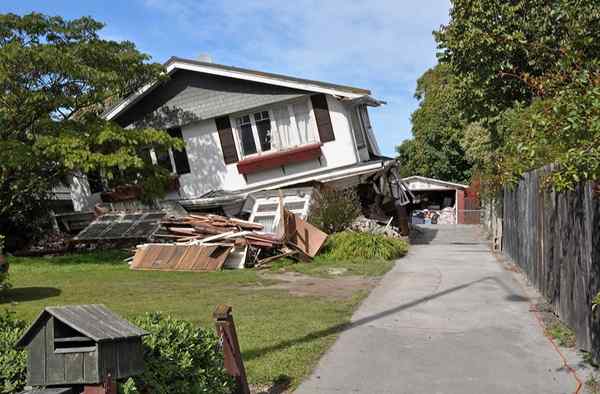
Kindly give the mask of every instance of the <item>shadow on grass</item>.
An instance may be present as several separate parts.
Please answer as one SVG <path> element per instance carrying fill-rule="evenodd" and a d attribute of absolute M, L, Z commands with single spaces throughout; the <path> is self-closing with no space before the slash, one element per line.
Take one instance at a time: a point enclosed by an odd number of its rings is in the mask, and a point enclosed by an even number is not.
<path fill-rule="evenodd" d="M 0 293 L 0 305 L 15 302 L 21 302 L 32 301 L 55 297 L 59 296 L 61 293 L 61 289 L 50 287 L 24 287 L 20 288 L 12 288 Z"/>
<path fill-rule="evenodd" d="M 520 301 L 526 299 L 521 294 L 516 293 L 505 283 L 497 277 L 487 276 L 480 279 L 456 286 L 447 289 L 415 300 L 395 307 L 357 320 L 349 323 L 341 323 L 325 329 L 311 333 L 299 338 L 281 342 L 277 344 L 256 349 L 252 349 L 242 352 L 244 360 L 254 359 L 270 352 L 279 351 L 292 346 L 311 342 L 318 339 L 343 332 L 370 323 L 374 321 L 432 300 L 469 287 L 479 283 L 492 280 L 508 293 L 506 298 L 512 301 Z"/>

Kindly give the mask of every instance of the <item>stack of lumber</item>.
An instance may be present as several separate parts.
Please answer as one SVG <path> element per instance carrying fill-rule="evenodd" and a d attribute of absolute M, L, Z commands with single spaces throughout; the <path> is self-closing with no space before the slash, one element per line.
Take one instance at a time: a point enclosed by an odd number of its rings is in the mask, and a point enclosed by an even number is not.
<path fill-rule="evenodd" d="M 181 218 L 170 218 L 162 221 L 161 223 L 166 233 L 162 232 L 154 236 L 157 238 L 171 238 L 180 241 L 200 240 L 212 236 L 230 232 L 253 231 L 258 231 L 263 229 L 263 225 L 238 219 L 228 218 L 222 216 L 209 214 L 210 215 L 196 215 L 192 214 Z"/>
<path fill-rule="evenodd" d="M 285 218 L 276 234 L 263 232 L 263 226 L 257 223 L 210 214 L 204 215 L 191 214 L 181 218 L 168 218 L 161 222 L 162 230 L 154 235 L 154 239 L 162 243 L 149 243 L 138 246 L 130 268 L 135 269 L 155 270 L 210 271 L 218 270 L 225 266 L 231 268 L 243 268 L 247 265 L 263 266 L 280 257 L 290 256 L 303 261 L 309 261 L 316 255 L 328 236 L 286 209 L 281 216 Z"/>

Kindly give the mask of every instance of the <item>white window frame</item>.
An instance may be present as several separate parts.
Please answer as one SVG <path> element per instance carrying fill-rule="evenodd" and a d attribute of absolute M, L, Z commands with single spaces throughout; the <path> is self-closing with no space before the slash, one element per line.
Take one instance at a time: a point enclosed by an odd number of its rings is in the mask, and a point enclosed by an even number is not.
<path fill-rule="evenodd" d="M 242 159 L 278 152 L 301 146 L 319 142 L 318 137 L 318 131 L 313 107 L 309 96 L 298 100 L 294 100 L 286 102 L 275 103 L 265 108 L 258 108 L 251 111 L 242 112 L 230 115 L 230 122 L 234 131 L 233 135 L 237 151 Z M 287 106 L 291 126 L 299 133 L 295 116 L 292 105 L 305 100 L 308 109 L 309 119 L 308 117 L 309 126 L 313 131 L 315 137 L 315 141 L 309 141 L 305 143 L 297 145 L 284 147 L 280 149 L 271 149 L 267 151 L 262 151 L 258 130 L 254 114 L 264 112 L 268 112 L 271 126 L 270 132 L 272 133 L 277 131 L 273 107 L 283 105 Z M 246 116 L 250 118 L 252 133 L 257 152 L 249 155 L 244 155 L 242 146 L 241 131 L 237 123 L 237 119 Z"/>
<path fill-rule="evenodd" d="M 280 215 L 281 211 L 279 204 L 280 200 L 280 196 L 274 196 L 272 197 L 261 197 L 256 199 L 249 220 L 254 223 L 256 217 L 274 217 L 273 224 L 273 232 L 266 231 L 264 232 L 273 233 L 278 227 L 281 219 Z M 307 217 L 311 201 L 312 193 L 307 193 L 301 196 L 299 195 L 292 195 L 284 196 L 283 199 L 284 206 L 290 203 L 295 203 L 302 202 L 304 204 L 302 209 L 290 209 L 289 211 L 298 215 L 303 219 Z M 273 205 L 277 206 L 273 210 L 261 212 L 258 212 L 259 208 L 259 207 L 266 205 Z"/>
<path fill-rule="evenodd" d="M 171 172 L 170 170 L 171 175 L 177 175 L 177 172 L 173 152 L 171 148 L 168 148 L 169 157 L 171 166 Z M 149 151 L 152 163 L 154 166 L 158 166 L 158 158 L 156 152 L 154 148 L 151 148 L 150 151 Z"/>

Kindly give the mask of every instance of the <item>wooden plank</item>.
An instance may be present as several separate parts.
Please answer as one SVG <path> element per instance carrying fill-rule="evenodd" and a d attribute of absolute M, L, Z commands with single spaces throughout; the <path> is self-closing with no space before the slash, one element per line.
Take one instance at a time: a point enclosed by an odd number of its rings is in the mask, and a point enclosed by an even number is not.
<path fill-rule="evenodd" d="M 84 383 L 84 353 L 70 353 L 64 354 L 65 364 L 65 374 L 66 380 L 69 384 L 76 383 Z"/>
<path fill-rule="evenodd" d="M 65 380 L 65 364 L 64 355 L 54 353 L 54 345 L 53 341 L 54 335 L 54 318 L 50 317 L 46 326 L 46 331 L 45 329 L 46 337 L 45 341 L 46 343 L 46 383 L 50 385 L 53 384 L 62 384 Z"/>
<path fill-rule="evenodd" d="M 84 353 L 84 365 L 83 369 L 84 375 L 84 383 L 100 383 L 99 366 L 99 356 L 98 345 L 96 351 L 87 353 Z"/>
<path fill-rule="evenodd" d="M 31 342 L 28 346 L 28 385 L 45 385 L 45 353 L 46 349 L 45 340 L 45 326 L 42 326 L 38 332 L 33 338 Z"/>

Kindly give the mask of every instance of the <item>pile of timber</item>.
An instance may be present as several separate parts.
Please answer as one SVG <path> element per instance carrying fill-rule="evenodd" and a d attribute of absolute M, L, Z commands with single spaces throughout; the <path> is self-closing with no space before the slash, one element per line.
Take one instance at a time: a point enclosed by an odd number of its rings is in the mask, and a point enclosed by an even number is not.
<path fill-rule="evenodd" d="M 276 233 L 264 233 L 262 224 L 216 215 L 199 215 L 191 214 L 181 218 L 166 218 L 161 223 L 162 229 L 154 235 L 154 239 L 161 242 L 138 245 L 131 265 L 131 269 L 174 271 L 212 271 L 224 268 L 243 268 L 247 266 L 262 267 L 279 258 L 289 256 L 302 261 L 309 261 L 316 255 L 325 242 L 327 235 L 294 214 L 285 209 L 281 212 L 283 218 Z"/>

